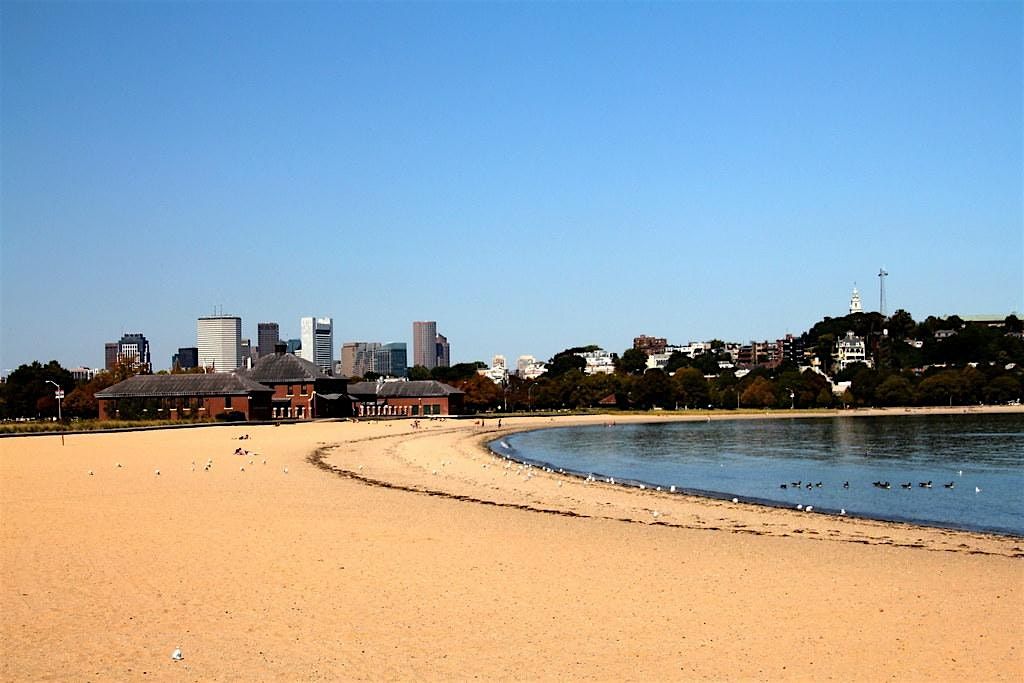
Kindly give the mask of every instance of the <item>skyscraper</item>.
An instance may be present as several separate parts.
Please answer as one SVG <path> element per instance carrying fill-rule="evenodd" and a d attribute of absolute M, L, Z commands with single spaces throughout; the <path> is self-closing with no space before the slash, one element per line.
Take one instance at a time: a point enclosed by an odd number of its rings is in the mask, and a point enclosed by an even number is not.
<path fill-rule="evenodd" d="M 257 327 L 257 352 L 259 357 L 270 355 L 274 353 L 275 344 L 280 340 L 278 323 L 274 322 L 260 322 Z"/>
<path fill-rule="evenodd" d="M 377 372 L 383 376 L 396 377 L 405 377 L 407 374 L 407 345 L 403 342 L 396 342 L 383 345 L 381 349 Z"/>
<path fill-rule="evenodd" d="M 123 334 L 117 345 L 117 362 L 127 365 L 134 369 L 139 369 L 146 373 L 151 370 L 150 350 L 148 341 L 143 334 L 139 333 Z"/>
<path fill-rule="evenodd" d="M 413 326 L 413 364 L 431 369 L 437 366 L 437 334 L 436 321 L 414 321 Z"/>
<path fill-rule="evenodd" d="M 204 367 L 212 367 L 217 372 L 228 372 L 238 369 L 241 365 L 241 318 L 236 316 L 220 315 L 198 317 L 197 326 L 197 347 L 199 351 L 199 366 Z"/>
<path fill-rule="evenodd" d="M 300 333 L 301 347 L 299 356 L 317 365 L 325 373 L 332 374 L 334 370 L 333 341 L 333 318 L 302 317 L 300 321 Z"/>
<path fill-rule="evenodd" d="M 105 361 L 104 366 L 106 370 L 112 370 L 115 366 L 117 362 L 118 348 L 118 342 L 107 342 L 105 345 L 105 352 L 104 350 Z"/>
<path fill-rule="evenodd" d="M 447 338 L 443 335 L 437 334 L 435 339 L 436 359 L 436 367 L 450 367 L 450 349 Z"/>

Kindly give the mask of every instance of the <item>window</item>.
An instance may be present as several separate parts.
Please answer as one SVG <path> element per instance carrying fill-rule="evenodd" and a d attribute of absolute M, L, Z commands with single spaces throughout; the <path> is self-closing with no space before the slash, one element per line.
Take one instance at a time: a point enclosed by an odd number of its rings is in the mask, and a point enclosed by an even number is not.
<path fill-rule="evenodd" d="M 287 388 L 287 395 L 291 397 L 294 393 L 294 386 L 292 385 L 288 385 Z"/>
<path fill-rule="evenodd" d="M 302 384 L 301 387 L 301 395 L 305 395 L 304 396 L 308 394 L 308 387 L 306 384 Z"/>
<path fill-rule="evenodd" d="M 225 396 L 224 405 L 225 409 L 231 409 L 232 407 L 232 396 Z"/>
<path fill-rule="evenodd" d="M 418 406 L 414 405 L 415 406 L 411 406 L 411 415 L 416 416 L 419 414 Z"/>

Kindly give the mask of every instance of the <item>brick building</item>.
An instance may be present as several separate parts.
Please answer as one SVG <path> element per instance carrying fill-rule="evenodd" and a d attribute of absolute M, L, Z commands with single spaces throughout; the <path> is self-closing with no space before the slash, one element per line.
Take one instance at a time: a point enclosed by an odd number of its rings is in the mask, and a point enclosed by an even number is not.
<path fill-rule="evenodd" d="M 94 394 L 99 401 L 99 419 L 191 419 L 215 417 L 221 414 L 239 413 L 247 420 L 269 419 L 273 389 L 233 373 L 211 373 L 206 374 L 156 375 L 136 375 Z"/>
<path fill-rule="evenodd" d="M 453 415 L 461 414 L 464 410 L 464 392 L 434 380 L 418 381 L 380 382 L 359 382 L 348 386 L 348 393 L 355 401 L 354 410 L 358 416 L 407 416 L 411 417 Z"/>
<path fill-rule="evenodd" d="M 273 390 L 271 413 L 271 419 L 305 419 L 323 417 L 344 417 L 352 414 L 351 401 L 347 394 L 347 380 L 328 376 L 314 363 L 286 352 L 286 345 L 279 342 L 275 345 L 273 354 L 259 358 L 252 369 L 240 374 Z"/>

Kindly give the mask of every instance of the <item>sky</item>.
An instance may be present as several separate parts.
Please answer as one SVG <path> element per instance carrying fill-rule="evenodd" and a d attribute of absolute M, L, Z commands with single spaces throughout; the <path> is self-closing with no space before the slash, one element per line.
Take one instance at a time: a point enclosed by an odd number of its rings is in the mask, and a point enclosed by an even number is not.
<path fill-rule="evenodd" d="M 0 13 L 0 369 L 55 358 L 66 367 L 103 365 L 103 344 L 131 331 L 148 336 L 155 368 L 166 368 L 176 348 L 196 344 L 196 318 L 217 310 L 242 316 L 243 336 L 255 340 L 258 321 L 279 321 L 283 337 L 298 337 L 300 316 L 333 317 L 336 353 L 344 341 L 407 341 L 411 358 L 412 320 L 434 320 L 451 343 L 452 363 L 531 354 L 543 360 L 566 347 L 593 344 L 621 353 L 641 333 L 671 341 L 772 339 L 803 332 L 824 316 L 845 316 L 854 284 L 861 290 L 866 310 L 878 310 L 879 268 L 886 268 L 887 312 L 903 308 L 916 318 L 1024 311 L 1024 10 L 1021 2 L 915 3 L 181 3 L 3 2 Z"/>

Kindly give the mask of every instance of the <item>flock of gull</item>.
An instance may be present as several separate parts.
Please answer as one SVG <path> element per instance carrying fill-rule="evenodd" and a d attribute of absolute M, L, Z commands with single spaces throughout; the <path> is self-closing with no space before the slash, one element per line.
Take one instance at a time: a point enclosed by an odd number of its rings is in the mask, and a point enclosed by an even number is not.
<path fill-rule="evenodd" d="M 261 458 L 262 466 L 267 464 L 266 458 L 262 458 L 258 452 L 252 451 L 239 447 L 234 450 L 233 455 L 248 458 L 247 465 L 254 465 L 257 457 Z M 203 472 L 208 472 L 213 468 L 214 460 L 210 458 L 202 466 Z M 197 464 L 195 460 L 191 460 L 191 471 L 195 472 L 197 468 Z M 125 466 L 119 462 L 115 462 L 115 469 L 121 469 Z M 249 434 L 237 437 L 240 441 L 249 439 Z M 158 468 L 154 470 L 154 476 L 160 476 L 162 471 Z M 90 468 L 87 472 L 87 476 L 94 476 L 94 471 Z M 245 472 L 245 462 L 239 468 L 239 472 Z M 283 474 L 287 474 L 290 472 L 286 466 L 282 470 Z"/>

